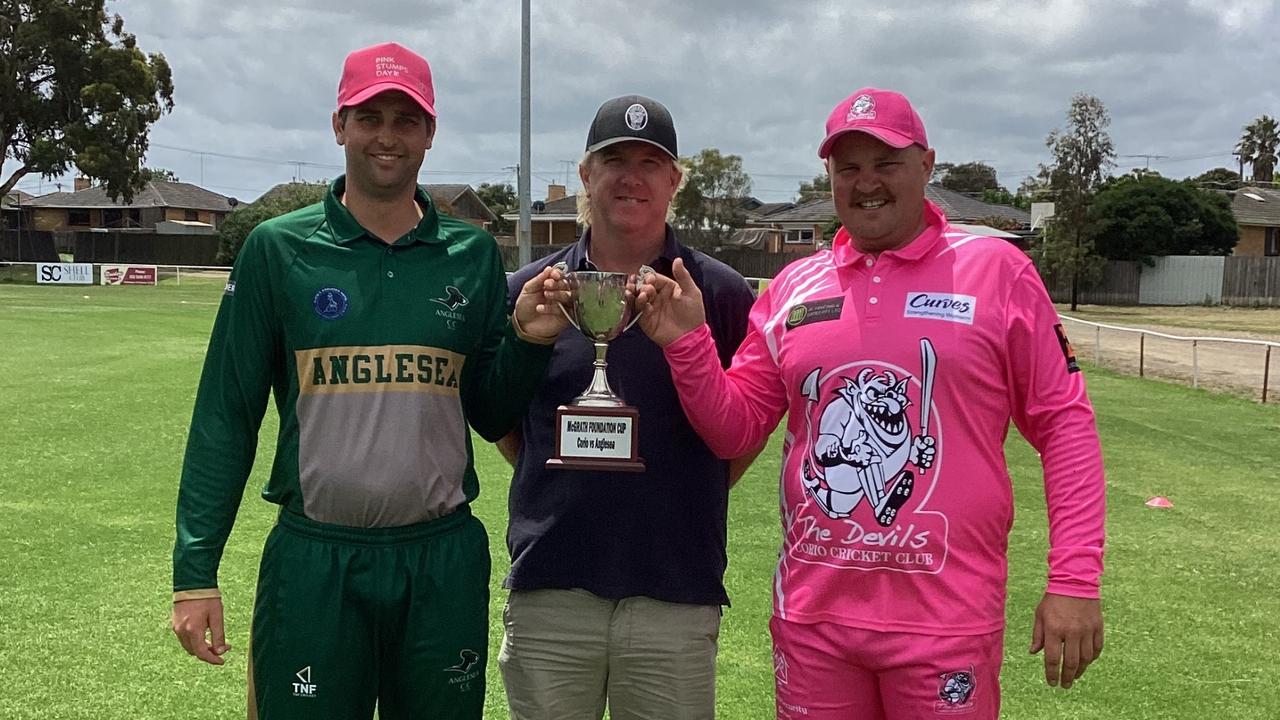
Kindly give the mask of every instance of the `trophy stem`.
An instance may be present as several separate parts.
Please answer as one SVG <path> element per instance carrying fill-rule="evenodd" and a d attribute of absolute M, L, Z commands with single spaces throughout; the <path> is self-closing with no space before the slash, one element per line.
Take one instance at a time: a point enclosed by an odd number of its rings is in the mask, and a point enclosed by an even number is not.
<path fill-rule="evenodd" d="M 573 401 L 573 405 L 584 406 L 611 407 L 618 407 L 626 404 L 609 388 L 606 371 L 607 365 L 605 358 L 608 346 L 605 342 L 594 342 L 596 356 L 593 366 L 594 370 L 592 380 L 587 389 Z"/>

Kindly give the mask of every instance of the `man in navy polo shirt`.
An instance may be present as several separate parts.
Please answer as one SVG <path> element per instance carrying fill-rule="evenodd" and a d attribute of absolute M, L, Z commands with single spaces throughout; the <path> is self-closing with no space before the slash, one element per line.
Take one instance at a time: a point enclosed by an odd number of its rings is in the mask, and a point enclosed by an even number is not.
<path fill-rule="evenodd" d="M 721 607 L 729 602 L 724 587 L 728 489 L 755 454 L 728 464 L 714 456 L 686 420 L 660 348 L 635 327 L 609 343 L 609 380 L 614 391 L 638 410 L 639 454 L 646 461 L 643 473 L 546 469 L 555 442 L 556 408 L 571 401 L 592 379 L 593 345 L 572 327 L 560 335 L 543 385 L 534 398 L 520 428 L 498 444 L 515 469 L 509 501 L 508 545 L 514 562 L 504 585 L 511 591 L 504 612 L 505 634 L 499 658 L 513 720 L 602 717 L 607 703 L 612 720 L 714 717 L 715 661 Z M 508 280 L 512 302 L 525 282 L 549 265 L 564 261 L 569 269 L 635 273 L 645 264 L 666 275 L 674 259 L 682 257 L 707 297 L 708 319 L 722 363 L 726 365 L 743 338 L 753 296 L 744 278 L 727 266 L 679 243 L 667 221 L 672 199 L 682 180 L 674 126 L 664 105 L 642 96 L 623 96 L 604 103 L 595 116 L 579 171 L 585 189 L 579 196 L 579 221 L 589 228 L 578 243 L 520 270 Z"/>

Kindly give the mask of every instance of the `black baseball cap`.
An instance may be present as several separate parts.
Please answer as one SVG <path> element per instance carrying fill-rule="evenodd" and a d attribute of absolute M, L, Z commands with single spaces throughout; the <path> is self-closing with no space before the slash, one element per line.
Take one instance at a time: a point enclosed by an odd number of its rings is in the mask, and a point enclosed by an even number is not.
<path fill-rule="evenodd" d="M 642 141 L 659 147 L 674 159 L 678 160 L 678 155 L 676 134 L 670 114 L 664 105 L 647 97 L 636 95 L 626 95 L 606 101 L 598 110 L 589 130 L 586 149 L 590 153 L 616 143 L 630 141 Z"/>

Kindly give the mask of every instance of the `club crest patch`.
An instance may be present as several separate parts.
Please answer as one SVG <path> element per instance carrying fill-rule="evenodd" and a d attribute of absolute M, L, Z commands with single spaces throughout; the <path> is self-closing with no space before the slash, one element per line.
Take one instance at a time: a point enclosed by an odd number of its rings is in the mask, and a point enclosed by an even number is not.
<path fill-rule="evenodd" d="M 877 118 L 875 99 L 866 93 L 858 96 L 850 106 L 849 110 L 846 117 L 846 123 L 858 120 L 867 120 Z"/>
<path fill-rule="evenodd" d="M 625 113 L 625 120 L 628 127 L 633 131 L 638 131 L 642 130 L 647 126 L 648 116 L 647 110 L 641 103 L 635 103 L 628 107 Z"/>
<path fill-rule="evenodd" d="M 939 713 L 962 713 L 972 711 L 974 707 L 973 695 L 976 688 L 975 672 L 972 665 L 966 670 L 956 671 L 941 674 L 937 695 L 939 699 L 935 706 L 935 711 Z"/>
<path fill-rule="evenodd" d="M 452 285 L 445 286 L 445 296 L 440 298 L 432 298 L 432 301 L 443 305 L 450 310 L 455 310 L 460 307 L 463 307 L 469 304 L 469 300 L 465 296 L 458 288 Z"/>
<path fill-rule="evenodd" d="M 319 290 L 315 295 L 313 301 L 313 307 L 316 314 L 323 319 L 332 321 L 341 318 L 346 314 L 349 304 L 348 298 L 343 290 L 332 287 L 327 287 Z"/>

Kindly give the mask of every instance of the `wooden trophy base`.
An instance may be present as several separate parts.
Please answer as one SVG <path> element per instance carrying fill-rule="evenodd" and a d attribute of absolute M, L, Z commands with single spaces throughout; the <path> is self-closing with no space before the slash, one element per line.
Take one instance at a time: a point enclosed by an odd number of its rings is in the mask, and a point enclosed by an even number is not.
<path fill-rule="evenodd" d="M 556 415 L 556 433 L 555 456 L 545 462 L 549 469 L 637 472 L 645 471 L 644 460 L 638 457 L 637 409 L 631 406 L 597 407 L 568 405 L 558 407 Z"/>

